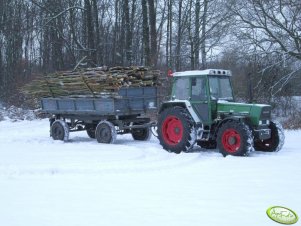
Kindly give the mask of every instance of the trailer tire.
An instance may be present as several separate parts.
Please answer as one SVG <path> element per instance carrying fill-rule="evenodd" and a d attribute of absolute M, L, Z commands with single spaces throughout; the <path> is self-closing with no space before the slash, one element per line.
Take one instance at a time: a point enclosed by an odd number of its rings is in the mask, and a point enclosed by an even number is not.
<path fill-rule="evenodd" d="M 282 125 L 278 122 L 270 122 L 269 128 L 271 129 L 271 138 L 266 140 L 260 141 L 262 140 L 256 140 L 254 143 L 254 147 L 256 151 L 273 152 L 277 152 L 281 150 L 284 144 L 285 137 L 284 132 Z"/>
<path fill-rule="evenodd" d="M 69 138 L 69 127 L 67 123 L 65 121 L 61 120 L 56 120 L 52 123 L 51 128 L 51 136 L 53 139 L 54 140 L 58 140 L 67 141 Z"/>
<path fill-rule="evenodd" d="M 152 134 L 149 127 L 145 128 L 135 128 L 131 130 L 131 133 L 134 140 L 143 141 L 149 141 L 151 137 Z"/>
<path fill-rule="evenodd" d="M 95 139 L 96 137 L 95 133 L 96 131 L 96 126 L 94 125 L 86 125 L 86 129 L 85 127 L 88 136 L 92 139 Z"/>
<path fill-rule="evenodd" d="M 173 152 L 177 154 L 181 153 L 181 151 L 185 152 L 189 152 L 190 148 L 191 150 L 196 141 L 196 133 L 195 129 L 193 125 L 193 121 L 190 115 L 185 108 L 178 107 L 169 108 L 165 109 L 159 116 L 158 121 L 158 138 L 163 148 L 169 152 Z"/>
<path fill-rule="evenodd" d="M 99 122 L 96 128 L 95 135 L 98 142 L 99 143 L 104 143 L 111 144 L 115 142 L 117 134 L 116 131 L 115 127 L 111 122 L 107 121 L 103 121 Z"/>

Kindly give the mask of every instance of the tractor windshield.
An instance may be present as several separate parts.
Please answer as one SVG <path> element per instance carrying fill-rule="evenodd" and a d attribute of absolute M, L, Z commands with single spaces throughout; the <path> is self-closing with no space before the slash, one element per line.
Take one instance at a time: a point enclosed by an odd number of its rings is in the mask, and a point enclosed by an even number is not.
<path fill-rule="evenodd" d="M 210 93 L 212 99 L 217 99 L 233 101 L 233 96 L 232 89 L 229 77 L 213 76 L 215 77 L 211 76 L 209 77 Z"/>

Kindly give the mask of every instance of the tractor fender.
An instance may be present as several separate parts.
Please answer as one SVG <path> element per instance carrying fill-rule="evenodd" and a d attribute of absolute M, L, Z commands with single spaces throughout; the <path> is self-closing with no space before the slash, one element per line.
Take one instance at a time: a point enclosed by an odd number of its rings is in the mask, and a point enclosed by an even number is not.
<path fill-rule="evenodd" d="M 188 110 L 187 111 L 190 113 L 190 114 L 195 123 L 201 123 L 201 121 L 199 117 L 197 115 L 192 106 L 188 100 L 170 100 L 172 101 L 164 102 L 162 104 L 159 110 L 159 114 L 166 109 L 169 108 L 178 106 Z"/>

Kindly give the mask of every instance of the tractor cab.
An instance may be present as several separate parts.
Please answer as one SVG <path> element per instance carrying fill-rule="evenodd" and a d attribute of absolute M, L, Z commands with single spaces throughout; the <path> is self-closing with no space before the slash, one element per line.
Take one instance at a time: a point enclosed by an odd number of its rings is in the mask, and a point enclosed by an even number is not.
<path fill-rule="evenodd" d="M 231 83 L 230 78 L 232 73 L 228 70 L 217 70 L 209 69 L 211 70 L 178 72 L 173 75 L 174 79 L 172 93 L 172 100 L 185 100 L 190 101 L 191 105 L 203 124 L 208 125 L 212 123 L 213 119 L 217 117 L 217 102 L 233 102 L 234 100 L 233 92 Z"/>

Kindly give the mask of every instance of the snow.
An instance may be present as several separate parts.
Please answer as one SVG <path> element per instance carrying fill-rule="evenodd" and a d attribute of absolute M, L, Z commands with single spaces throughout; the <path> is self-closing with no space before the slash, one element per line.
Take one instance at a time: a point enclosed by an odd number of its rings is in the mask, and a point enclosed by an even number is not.
<path fill-rule="evenodd" d="M 88 138 L 85 132 L 71 133 L 69 142 L 53 141 L 49 136 L 49 121 L 41 120 L 13 122 L 7 121 L 0 121 L 0 226 L 52 226 L 137 225 L 171 225 L 175 226 L 192 225 L 232 225 L 278 225 L 267 217 L 266 211 L 270 206 L 278 205 L 290 208 L 300 216 L 301 212 L 301 152 L 299 146 L 301 131 L 286 131 L 286 142 L 282 151 L 275 153 L 254 152 L 248 157 L 224 157 L 215 150 L 209 151 L 194 147 L 193 153 L 171 154 L 163 150 L 155 137 L 146 142 L 135 141 L 128 135 L 118 136 L 115 144 L 98 144 L 95 140 Z"/>

